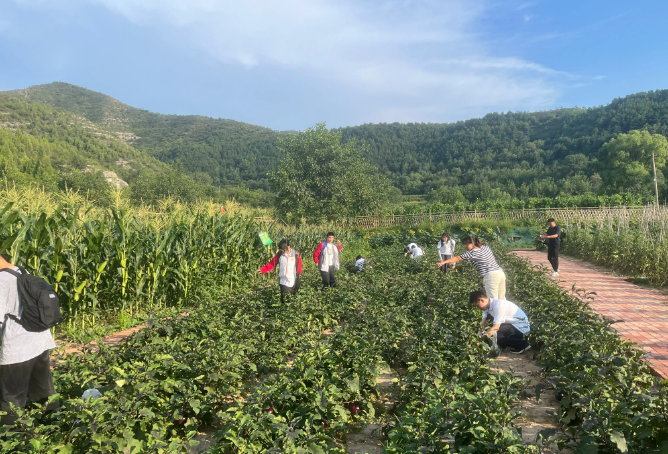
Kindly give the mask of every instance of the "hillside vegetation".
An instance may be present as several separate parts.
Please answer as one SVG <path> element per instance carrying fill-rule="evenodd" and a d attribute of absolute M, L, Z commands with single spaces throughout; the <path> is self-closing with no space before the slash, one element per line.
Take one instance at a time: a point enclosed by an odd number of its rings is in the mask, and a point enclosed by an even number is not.
<path fill-rule="evenodd" d="M 266 203 L 266 195 L 258 196 L 251 191 L 240 189 L 220 190 L 212 186 L 209 178 L 204 181 L 197 181 L 196 175 L 188 176 L 177 166 L 170 166 L 126 143 L 116 132 L 101 124 L 97 124 L 63 109 L 35 102 L 25 98 L 0 93 L 0 177 L 8 188 L 15 185 L 19 188 L 40 187 L 50 192 L 68 189 L 76 190 L 88 195 L 90 199 L 104 205 L 110 203 L 112 186 L 106 181 L 114 178 L 106 170 L 117 174 L 116 184 L 122 187 L 123 181 L 129 183 L 128 197 L 137 202 L 154 203 L 167 196 L 183 201 L 192 201 L 203 198 L 211 198 L 221 201 L 233 196 L 251 205 Z"/>
<path fill-rule="evenodd" d="M 40 103 L 60 107 L 110 129 L 126 142 L 166 163 L 180 163 L 200 181 L 221 186 L 239 185 L 244 184 L 251 188 L 267 188 L 266 174 L 276 167 L 282 155 L 277 148 L 277 137 L 283 134 L 273 130 L 236 121 L 193 115 L 166 115 L 154 113 L 127 105 L 109 96 L 66 83 L 56 82 L 7 93 Z"/>
<path fill-rule="evenodd" d="M 654 134 L 668 135 L 668 89 L 630 95 L 600 107 L 560 109 L 541 112 L 493 113 L 482 118 L 446 124 L 368 124 L 340 129 L 344 142 L 353 139 L 366 146 L 363 154 L 405 195 L 426 195 L 427 201 L 453 205 L 484 200 L 495 200 L 511 207 L 511 201 L 520 199 L 600 195 L 604 194 L 597 155 L 602 146 L 618 134 L 636 130 L 646 130 Z M 224 187 L 237 186 L 268 189 L 267 173 L 274 171 L 283 155 L 277 139 L 288 134 L 235 121 L 195 116 L 162 115 L 131 107 L 103 94 L 72 85 L 58 82 L 6 93 L 11 95 L 63 108 L 109 129 L 129 144 L 166 163 L 177 163 L 198 181 Z M 665 177 L 660 174 L 661 198 L 666 197 Z"/>

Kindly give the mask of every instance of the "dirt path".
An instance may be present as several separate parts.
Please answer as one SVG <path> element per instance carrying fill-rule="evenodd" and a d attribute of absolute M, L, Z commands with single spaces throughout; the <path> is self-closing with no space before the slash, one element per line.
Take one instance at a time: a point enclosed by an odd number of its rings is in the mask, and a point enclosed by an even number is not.
<path fill-rule="evenodd" d="M 347 453 L 352 454 L 378 454 L 382 453 L 383 449 L 382 443 L 384 439 L 383 428 L 386 415 L 392 408 L 400 392 L 398 384 L 398 375 L 392 369 L 383 371 L 376 379 L 381 390 L 381 399 L 378 406 L 376 406 L 376 420 L 372 423 L 366 425 L 357 431 L 353 431 L 347 434 L 345 448 Z"/>
<path fill-rule="evenodd" d="M 537 444 L 537 433 L 545 429 L 555 429 L 559 427 L 547 412 L 559 413 L 559 403 L 556 399 L 553 392 L 547 390 L 542 393 L 538 402 L 535 397 L 535 387 L 539 384 L 547 384 L 540 374 L 541 368 L 535 364 L 531 351 L 518 355 L 508 352 L 504 352 L 492 361 L 497 365 L 499 370 L 510 373 L 524 380 L 524 389 L 521 395 L 518 409 L 523 415 L 516 423 L 521 428 L 523 441 L 528 444 Z M 566 454 L 571 451 L 559 451 L 556 446 L 543 447 L 541 453 L 558 453 Z"/>

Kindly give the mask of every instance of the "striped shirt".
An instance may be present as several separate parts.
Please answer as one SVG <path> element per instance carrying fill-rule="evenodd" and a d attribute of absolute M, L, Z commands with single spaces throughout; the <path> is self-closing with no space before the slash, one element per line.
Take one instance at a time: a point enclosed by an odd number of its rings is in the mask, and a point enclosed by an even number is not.
<path fill-rule="evenodd" d="M 478 270 L 484 276 L 493 271 L 501 270 L 501 268 L 496 261 L 492 251 L 487 245 L 484 245 L 478 249 L 474 248 L 466 252 L 460 256 L 462 259 L 471 262 Z"/>

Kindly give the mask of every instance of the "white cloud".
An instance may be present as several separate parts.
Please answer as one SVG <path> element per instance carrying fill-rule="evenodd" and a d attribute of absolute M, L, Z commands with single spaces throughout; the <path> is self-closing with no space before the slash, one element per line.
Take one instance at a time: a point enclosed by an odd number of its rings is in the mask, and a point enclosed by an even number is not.
<path fill-rule="evenodd" d="M 537 1 L 528 1 L 530 2 L 525 2 L 518 5 L 516 9 L 519 10 L 523 10 L 531 7 L 534 6 L 540 2 Z"/>
<path fill-rule="evenodd" d="M 352 102 L 360 93 L 386 97 L 384 104 L 396 106 L 378 112 L 377 118 L 394 112 L 400 118 L 412 115 L 414 120 L 436 120 L 449 112 L 476 110 L 548 108 L 558 98 L 560 81 L 570 75 L 530 62 L 506 56 L 491 55 L 478 31 L 486 10 L 486 0 L 370 0 L 366 2 L 347 0 L 52 0 L 14 0 L 25 5 L 71 8 L 84 3 L 100 5 L 140 26 L 153 29 L 164 38 L 185 47 L 202 51 L 221 62 L 245 67 L 272 66 L 301 73 L 348 91 Z M 520 4 L 517 9 L 525 9 L 535 2 Z"/>

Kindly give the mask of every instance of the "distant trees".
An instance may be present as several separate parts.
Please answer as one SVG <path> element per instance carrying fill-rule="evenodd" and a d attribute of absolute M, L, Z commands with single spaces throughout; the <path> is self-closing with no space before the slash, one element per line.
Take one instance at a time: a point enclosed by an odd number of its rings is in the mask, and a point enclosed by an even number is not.
<path fill-rule="evenodd" d="M 656 166 L 659 187 L 664 187 L 664 177 L 662 171 L 668 158 L 668 142 L 665 136 L 657 134 L 652 134 L 647 131 L 634 130 L 626 134 L 620 134 L 602 146 L 599 152 L 598 157 L 604 189 L 609 193 L 616 193 L 626 191 L 652 199 L 654 194 L 653 170 L 652 155 L 653 153 Z"/>
<path fill-rule="evenodd" d="M 107 206 L 111 204 L 112 198 L 112 190 L 110 185 L 105 178 L 101 170 L 85 172 L 75 170 L 63 176 L 59 186 L 63 190 L 67 189 L 79 192 L 83 196 L 101 206 Z"/>
<path fill-rule="evenodd" d="M 276 170 L 268 176 L 272 188 L 276 193 L 276 207 L 279 213 L 297 219 L 304 218 L 309 221 L 332 220 L 350 216 L 369 214 L 378 211 L 390 195 L 390 186 L 387 179 L 379 174 L 377 170 L 362 156 L 363 150 L 354 140 L 341 144 L 341 132 L 330 131 L 321 123 L 298 134 L 290 135 L 280 141 L 280 146 L 285 156 Z"/>

